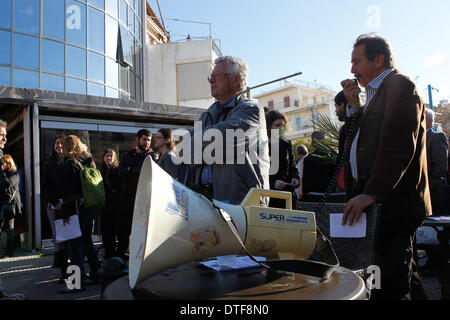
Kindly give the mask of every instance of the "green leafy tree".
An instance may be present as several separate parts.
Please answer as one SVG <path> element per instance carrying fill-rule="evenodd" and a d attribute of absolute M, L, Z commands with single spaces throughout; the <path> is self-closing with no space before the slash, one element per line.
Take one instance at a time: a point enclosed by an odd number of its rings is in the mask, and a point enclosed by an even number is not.
<path fill-rule="evenodd" d="M 339 124 L 331 120 L 329 116 L 325 114 L 317 113 L 313 119 L 313 121 L 317 129 L 325 134 L 325 139 L 317 142 L 317 144 L 313 153 L 318 156 L 329 159 L 331 162 L 336 163 L 337 159 L 339 143 Z M 321 155 L 315 154 L 320 151 Z"/>

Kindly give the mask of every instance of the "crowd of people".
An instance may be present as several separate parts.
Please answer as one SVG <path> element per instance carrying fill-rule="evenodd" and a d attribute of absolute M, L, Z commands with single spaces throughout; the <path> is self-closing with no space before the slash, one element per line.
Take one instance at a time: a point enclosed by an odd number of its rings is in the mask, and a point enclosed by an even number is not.
<path fill-rule="evenodd" d="M 389 43 L 377 35 L 372 34 L 359 36 L 353 47 L 351 71 L 357 79 L 345 79 L 341 83 L 343 90 L 335 96 L 336 116 L 345 123 L 339 130 L 339 145 L 337 162 L 330 162 L 319 147 L 325 137 L 323 132 L 317 131 L 312 134 L 310 149 L 303 145 L 296 146 L 294 155 L 293 143 L 283 136 L 287 121 L 286 116 L 275 110 L 267 110 L 245 95 L 248 78 L 248 66 L 239 58 L 228 56 L 216 58 L 214 69 L 208 79 L 215 102 L 199 117 L 202 138 L 209 129 L 222 133 L 224 145 L 243 152 L 241 162 L 220 161 L 213 163 L 176 163 L 175 144 L 172 129 L 161 128 L 153 137 L 148 129 L 138 130 L 136 137 L 136 146 L 120 156 L 112 147 L 103 152 L 100 168 L 106 195 L 106 205 L 99 210 L 86 209 L 80 201 L 81 189 L 79 174 L 82 166 L 96 166 L 86 146 L 74 135 L 55 137 L 51 158 L 46 165 L 42 186 L 43 194 L 48 204 L 47 211 L 54 238 L 54 267 L 61 269 L 61 282 L 65 280 L 68 261 L 79 266 L 83 276 L 81 289 L 62 288 L 63 293 L 81 291 L 87 283 L 99 282 L 98 271 L 101 265 L 92 242 L 93 220 L 100 214 L 102 240 L 106 258 L 117 257 L 126 260 L 130 237 L 135 197 L 141 166 L 148 155 L 175 179 L 210 198 L 233 204 L 240 204 L 251 188 L 281 190 L 292 192 L 294 209 L 297 201 L 310 201 L 310 193 L 324 193 L 335 175 L 337 179 L 332 191 L 346 192 L 346 201 L 342 224 L 354 224 L 366 208 L 375 203 L 382 204 L 382 209 L 376 248 L 376 264 L 381 268 L 381 290 L 376 290 L 372 296 L 376 299 L 407 299 L 424 297 L 412 252 L 415 232 L 427 215 L 431 215 L 438 186 L 444 183 L 448 170 L 448 142 L 440 136 L 428 150 L 427 146 L 431 141 L 424 104 L 418 93 L 414 83 L 396 69 Z M 2 202 L 13 199 L 20 204 L 17 191 L 17 174 L 11 157 L 4 154 L 2 162 Z M 82 236 L 63 242 L 56 241 L 55 220 L 62 219 L 66 224 L 74 213 L 78 214 Z M 227 130 L 243 130 L 250 142 L 240 149 L 234 136 L 227 135 Z M 285 207 L 285 200 L 261 198 L 262 204 L 274 207 Z M 11 230 L 12 218 L 2 211 L 2 230 Z M 274 158 L 274 142 L 278 149 L 277 170 L 271 171 Z M 360 86 L 365 88 L 366 101 L 363 105 L 359 98 Z M 184 159 L 194 159 L 195 147 L 183 154 Z M 186 135 L 194 140 L 199 134 L 194 127 Z M 207 150 L 209 143 L 200 143 L 201 153 Z M 84 267 L 84 257 L 88 258 L 89 272 Z M 5 130 L 4 141 L 0 141 L 0 149 L 6 140 Z M 16 213 L 21 214 L 19 205 Z M 150 147 L 152 138 L 154 149 Z M 440 167 L 435 170 L 435 162 Z"/>

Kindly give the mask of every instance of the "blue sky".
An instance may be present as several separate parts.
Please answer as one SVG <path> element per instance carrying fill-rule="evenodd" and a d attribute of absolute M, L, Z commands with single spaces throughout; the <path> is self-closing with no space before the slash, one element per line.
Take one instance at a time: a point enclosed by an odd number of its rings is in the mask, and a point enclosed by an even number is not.
<path fill-rule="evenodd" d="M 211 23 L 220 41 L 223 54 L 238 56 L 248 63 L 250 72 L 249 86 L 253 86 L 300 71 L 304 73 L 294 79 L 321 83 L 337 91 L 341 90 L 340 81 L 352 76 L 350 72 L 350 59 L 353 42 L 359 34 L 376 32 L 387 39 L 391 44 L 393 49 L 397 68 L 415 80 L 425 101 L 428 102 L 427 84 L 430 84 L 440 92 L 433 91 L 433 102 L 435 106 L 443 98 L 450 99 L 450 1 L 438 0 L 396 0 L 366 1 L 344 0 L 338 1 L 323 0 L 158 0 L 166 28 L 171 34 L 174 41 L 189 33 L 194 40 L 196 36 L 206 36 L 210 33 L 208 25 L 177 22 L 168 19 L 180 19 Z M 158 17 L 160 16 L 156 0 L 148 0 Z"/>

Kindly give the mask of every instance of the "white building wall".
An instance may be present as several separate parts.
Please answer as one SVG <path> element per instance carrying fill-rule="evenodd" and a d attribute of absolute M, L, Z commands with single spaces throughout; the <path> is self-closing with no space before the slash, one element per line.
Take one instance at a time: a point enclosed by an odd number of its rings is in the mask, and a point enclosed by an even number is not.
<path fill-rule="evenodd" d="M 213 39 L 205 39 L 203 40 L 195 40 L 183 42 L 174 42 L 147 46 L 147 64 L 146 71 L 147 81 L 145 93 L 145 101 L 148 102 L 204 108 L 208 108 L 214 101 L 210 94 L 210 87 L 206 77 L 211 73 L 213 67 L 213 63 L 217 56 L 213 48 Z"/>

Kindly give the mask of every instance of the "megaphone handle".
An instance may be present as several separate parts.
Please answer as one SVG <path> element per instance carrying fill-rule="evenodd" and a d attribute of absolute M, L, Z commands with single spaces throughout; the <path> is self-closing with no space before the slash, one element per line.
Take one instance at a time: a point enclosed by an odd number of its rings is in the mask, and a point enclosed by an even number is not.
<path fill-rule="evenodd" d="M 286 200 L 286 209 L 292 210 L 292 194 L 289 192 L 264 189 L 252 188 L 247 196 L 244 200 L 241 205 L 244 207 L 250 205 L 259 206 L 259 201 L 261 197 L 266 197 L 279 199 Z"/>
<path fill-rule="evenodd" d="M 331 264 L 304 260 L 288 260 L 266 261 L 266 263 L 259 261 L 247 250 L 231 217 L 224 209 L 218 207 L 213 204 L 213 205 L 219 212 L 225 221 L 245 252 L 250 258 L 251 260 L 268 269 L 289 272 L 300 273 L 321 278 L 321 281 L 329 279 L 333 270 L 339 265 L 339 261 L 328 239 L 323 234 L 317 227 L 317 242 L 319 251 L 325 260 L 331 262 Z"/>
<path fill-rule="evenodd" d="M 271 267 L 266 264 L 262 262 L 257 260 L 247 249 L 244 244 L 234 223 L 231 217 L 226 211 L 221 208 L 214 206 L 219 212 L 220 213 L 222 217 L 228 225 L 235 237 L 238 241 L 245 252 L 250 258 L 253 261 L 269 269 L 271 269 Z"/>

